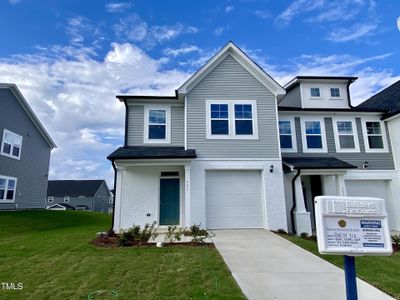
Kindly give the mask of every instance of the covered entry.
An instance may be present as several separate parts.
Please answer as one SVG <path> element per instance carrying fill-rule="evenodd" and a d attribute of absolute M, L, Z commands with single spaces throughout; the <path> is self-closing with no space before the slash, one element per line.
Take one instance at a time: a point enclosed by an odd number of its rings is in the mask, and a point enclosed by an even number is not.
<path fill-rule="evenodd" d="M 226 228 L 263 228 L 264 220 L 262 200 L 261 181 L 261 171 L 257 170 L 244 170 L 214 171 L 206 171 L 206 226 L 211 229 Z"/>

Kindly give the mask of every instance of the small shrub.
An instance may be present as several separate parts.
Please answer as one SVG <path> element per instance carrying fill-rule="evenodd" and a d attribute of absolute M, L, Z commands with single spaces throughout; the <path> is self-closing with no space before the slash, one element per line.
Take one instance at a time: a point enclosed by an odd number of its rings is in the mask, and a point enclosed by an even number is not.
<path fill-rule="evenodd" d="M 151 225 L 147 223 L 145 225 L 143 229 L 139 234 L 138 240 L 142 243 L 147 243 L 151 237 L 152 238 L 155 239 L 158 235 L 157 231 L 156 222 L 153 222 Z"/>
<path fill-rule="evenodd" d="M 192 242 L 197 243 L 204 243 L 206 238 L 208 237 L 208 235 L 207 231 L 201 228 L 201 224 L 197 225 L 195 224 L 190 227 L 190 231 L 192 235 Z"/>
<path fill-rule="evenodd" d="M 397 246 L 400 246 L 400 234 L 394 234 L 396 235 L 391 235 L 392 243 Z"/>
<path fill-rule="evenodd" d="M 282 234 L 287 235 L 288 234 L 286 230 L 284 229 L 279 229 L 276 231 L 278 234 Z"/>
<path fill-rule="evenodd" d="M 178 226 L 174 225 L 170 225 L 169 227 L 168 225 L 168 230 L 165 236 L 164 241 L 165 242 L 172 243 L 176 241 L 181 241 L 184 231 L 182 228 L 178 228 Z"/>
<path fill-rule="evenodd" d="M 127 230 L 123 231 L 119 236 L 118 245 L 121 246 L 126 246 L 134 244 L 143 243 L 147 243 L 151 237 L 152 238 L 155 239 L 158 235 L 157 231 L 156 222 L 153 222 L 151 225 L 147 223 L 141 231 L 141 229 L 139 225 L 135 225 Z"/>
<path fill-rule="evenodd" d="M 301 238 L 306 239 L 309 237 L 308 233 L 304 232 L 303 231 L 300 235 Z"/>

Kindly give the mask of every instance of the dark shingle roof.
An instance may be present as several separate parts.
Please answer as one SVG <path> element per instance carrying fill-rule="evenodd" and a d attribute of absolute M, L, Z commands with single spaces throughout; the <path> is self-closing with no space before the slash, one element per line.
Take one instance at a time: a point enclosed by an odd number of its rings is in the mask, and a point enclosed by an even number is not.
<path fill-rule="evenodd" d="M 100 187 L 104 180 L 49 180 L 48 183 L 48 189 L 47 196 L 60 197 L 69 196 L 73 197 L 82 196 L 89 197 L 94 196 Z"/>
<path fill-rule="evenodd" d="M 357 168 L 357 167 L 344 161 L 338 159 L 333 157 L 283 157 L 282 159 L 285 165 L 293 167 L 295 169 L 348 169 Z"/>
<path fill-rule="evenodd" d="M 382 109 L 387 111 L 390 116 L 394 115 L 400 112 L 400 80 L 390 86 L 381 91 L 362 103 L 357 107 L 362 108 L 377 108 Z"/>
<path fill-rule="evenodd" d="M 169 159 L 186 158 L 197 158 L 196 153 L 194 149 L 189 149 L 185 150 L 184 147 L 163 147 L 141 146 L 131 146 L 127 147 L 121 147 L 116 150 L 107 157 L 109 160 L 122 159 L 161 159 L 165 158 Z"/>

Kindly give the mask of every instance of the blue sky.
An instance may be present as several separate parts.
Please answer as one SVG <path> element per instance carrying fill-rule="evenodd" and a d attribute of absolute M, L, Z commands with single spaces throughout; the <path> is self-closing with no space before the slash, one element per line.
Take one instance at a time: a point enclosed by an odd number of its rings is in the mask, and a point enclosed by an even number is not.
<path fill-rule="evenodd" d="M 396 0 L 387 1 L 359 0 L 217 1 L 146 1 L 56 0 L 0 0 L 0 26 L 3 30 L 0 51 L 0 82 L 12 82 L 17 84 L 59 147 L 52 154 L 50 177 L 59 179 L 104 178 L 111 184 L 113 175 L 110 163 L 104 158 L 123 141 L 124 109 L 113 96 L 120 93 L 143 94 L 171 94 L 214 53 L 231 39 L 248 54 L 280 83 L 284 84 L 296 75 L 351 75 L 360 77 L 351 90 L 355 105 L 375 92 L 400 79 L 400 33 L 395 23 L 400 14 L 400 2 Z"/>

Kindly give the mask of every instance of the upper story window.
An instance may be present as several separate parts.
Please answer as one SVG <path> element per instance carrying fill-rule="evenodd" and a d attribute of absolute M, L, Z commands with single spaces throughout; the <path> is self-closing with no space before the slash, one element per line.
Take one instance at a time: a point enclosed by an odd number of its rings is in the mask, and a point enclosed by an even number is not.
<path fill-rule="evenodd" d="M 0 203 L 7 203 L 14 202 L 15 198 L 17 182 L 17 178 L 2 176 L 0 174 Z"/>
<path fill-rule="evenodd" d="M 53 203 L 54 199 L 54 197 L 53 196 L 49 196 L 48 199 L 48 203 Z"/>
<path fill-rule="evenodd" d="M 146 106 L 145 109 L 144 139 L 144 143 L 170 143 L 170 107 Z"/>
<path fill-rule="evenodd" d="M 321 97 L 320 90 L 319 88 L 311 87 L 310 89 L 310 93 L 311 97 L 318 97 L 319 99 L 320 95 Z"/>
<path fill-rule="evenodd" d="M 8 130 L 4 129 L 3 132 L 3 137 L 1 147 L 1 153 L 2 155 L 16 159 L 20 159 L 22 144 L 22 136 L 19 135 L 12 132 Z"/>
<path fill-rule="evenodd" d="M 340 89 L 338 88 L 330 88 L 330 94 L 331 98 L 339 98 L 341 97 L 340 93 Z"/>
<path fill-rule="evenodd" d="M 279 123 L 280 146 L 282 152 L 296 152 L 297 150 L 294 126 L 294 119 L 292 118 L 280 118 Z"/>
<path fill-rule="evenodd" d="M 345 118 L 347 119 L 333 119 L 333 126 L 335 137 L 336 152 L 360 152 L 359 146 L 357 130 L 355 119 L 351 119 Z"/>
<path fill-rule="evenodd" d="M 301 121 L 302 132 L 303 152 L 327 152 L 327 148 L 325 132 L 324 119 L 322 118 L 302 118 Z"/>
<path fill-rule="evenodd" d="M 207 100 L 206 103 L 207 125 L 207 138 L 212 139 L 258 139 L 256 101 L 250 100 L 225 100 L 217 101 Z"/>
<path fill-rule="evenodd" d="M 64 198 L 64 202 L 67 203 L 70 201 L 70 197 L 69 196 L 65 196 Z"/>
<path fill-rule="evenodd" d="M 366 152 L 387 152 L 387 143 L 385 133 L 384 123 L 379 120 L 363 120 L 363 130 L 364 140 Z"/>

